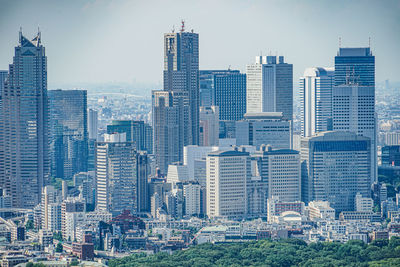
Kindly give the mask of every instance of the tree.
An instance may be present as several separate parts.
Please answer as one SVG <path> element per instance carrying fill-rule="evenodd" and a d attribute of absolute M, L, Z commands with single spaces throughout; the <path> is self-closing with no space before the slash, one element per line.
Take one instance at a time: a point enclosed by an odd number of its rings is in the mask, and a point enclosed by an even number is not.
<path fill-rule="evenodd" d="M 29 220 L 27 221 L 25 226 L 27 231 L 30 230 L 34 229 L 34 224 L 32 220 Z"/>
<path fill-rule="evenodd" d="M 56 250 L 55 251 L 59 253 L 63 252 L 63 246 L 61 242 L 59 242 L 56 247 Z"/>

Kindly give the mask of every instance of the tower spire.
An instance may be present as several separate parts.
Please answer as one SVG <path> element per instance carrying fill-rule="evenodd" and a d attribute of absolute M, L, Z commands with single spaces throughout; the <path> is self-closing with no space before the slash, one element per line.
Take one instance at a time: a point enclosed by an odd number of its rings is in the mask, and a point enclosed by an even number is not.
<path fill-rule="evenodd" d="M 181 20 L 181 32 L 184 32 L 185 28 L 185 21 L 183 20 Z"/>

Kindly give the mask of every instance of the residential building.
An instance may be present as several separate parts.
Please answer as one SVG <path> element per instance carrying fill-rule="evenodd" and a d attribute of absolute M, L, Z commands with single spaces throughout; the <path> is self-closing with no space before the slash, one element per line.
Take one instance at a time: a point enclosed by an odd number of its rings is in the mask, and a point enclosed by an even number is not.
<path fill-rule="evenodd" d="M 183 184 L 183 193 L 185 202 L 185 214 L 191 216 L 193 215 L 198 216 L 201 212 L 201 185 L 197 183 L 191 182 L 193 183 L 187 183 Z"/>

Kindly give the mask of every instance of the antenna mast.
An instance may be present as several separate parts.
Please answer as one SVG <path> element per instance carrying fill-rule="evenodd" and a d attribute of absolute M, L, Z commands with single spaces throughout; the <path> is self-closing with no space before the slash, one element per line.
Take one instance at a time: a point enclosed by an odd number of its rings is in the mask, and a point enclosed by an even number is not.
<path fill-rule="evenodd" d="M 183 20 L 180 22 L 182 23 L 181 28 L 181 32 L 184 32 L 185 26 L 185 21 Z"/>

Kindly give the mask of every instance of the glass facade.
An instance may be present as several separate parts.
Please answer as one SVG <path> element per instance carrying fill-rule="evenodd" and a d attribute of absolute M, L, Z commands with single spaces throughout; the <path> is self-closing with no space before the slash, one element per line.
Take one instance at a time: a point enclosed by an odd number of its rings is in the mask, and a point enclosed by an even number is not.
<path fill-rule="evenodd" d="M 80 172 L 86 172 L 88 169 L 88 138 L 87 115 L 87 90 L 50 90 L 49 95 L 50 116 L 51 134 L 52 172 L 53 177 L 65 179 L 72 179 L 73 175 Z"/>

